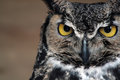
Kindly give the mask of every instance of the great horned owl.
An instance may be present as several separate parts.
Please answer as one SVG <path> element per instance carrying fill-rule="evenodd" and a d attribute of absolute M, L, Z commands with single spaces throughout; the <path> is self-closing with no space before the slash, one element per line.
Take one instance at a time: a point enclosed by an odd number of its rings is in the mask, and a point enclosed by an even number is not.
<path fill-rule="evenodd" d="M 50 11 L 45 23 L 44 24 L 41 28 L 39 49 L 38 53 L 34 67 L 33 73 L 30 79 L 31 80 L 120 80 L 120 0 L 110 0 L 106 2 L 94 3 L 91 4 L 74 2 L 70 2 L 66 0 L 43 0 L 48 6 L 51 11 Z"/>

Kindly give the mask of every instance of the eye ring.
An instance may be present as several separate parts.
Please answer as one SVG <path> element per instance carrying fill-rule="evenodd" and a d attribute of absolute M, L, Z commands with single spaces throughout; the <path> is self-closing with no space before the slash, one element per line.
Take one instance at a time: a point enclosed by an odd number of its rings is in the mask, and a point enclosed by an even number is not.
<path fill-rule="evenodd" d="M 104 27 L 100 28 L 99 31 L 103 36 L 110 38 L 115 36 L 118 30 L 118 27 L 114 25 L 110 25 L 112 26 Z"/>
<path fill-rule="evenodd" d="M 68 26 L 63 24 L 59 24 L 58 26 L 58 30 L 59 34 L 63 36 L 67 36 L 73 33 L 73 29 L 72 28 Z"/>

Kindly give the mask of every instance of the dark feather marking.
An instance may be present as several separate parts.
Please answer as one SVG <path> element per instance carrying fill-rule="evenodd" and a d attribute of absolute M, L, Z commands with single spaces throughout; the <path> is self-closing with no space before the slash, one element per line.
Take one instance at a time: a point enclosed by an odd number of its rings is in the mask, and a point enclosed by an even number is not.
<path fill-rule="evenodd" d="M 79 77 L 76 75 L 78 75 L 77 71 L 76 73 L 72 73 L 70 76 L 69 80 L 79 80 Z"/>
<path fill-rule="evenodd" d="M 82 65 L 82 62 L 78 56 L 78 58 L 73 55 L 74 54 L 69 53 L 65 52 L 67 53 L 63 52 L 65 53 L 55 54 L 58 58 L 58 60 L 61 60 L 63 64 L 67 64 L 65 65 L 70 64 L 72 64 L 76 66 L 74 67 L 78 67 Z"/>
<path fill-rule="evenodd" d="M 111 80 L 105 75 L 103 75 L 103 78 L 106 80 Z"/>
<path fill-rule="evenodd" d="M 54 68 L 52 72 L 51 71 L 49 80 L 54 80 L 59 79 L 57 80 L 62 79 L 64 80 L 65 71 L 62 71 L 61 68 Z"/>
<path fill-rule="evenodd" d="M 90 64 L 89 66 L 93 65 L 98 66 L 100 66 L 106 64 L 108 62 L 113 60 L 114 61 L 115 60 L 113 56 L 113 58 L 110 57 L 115 55 L 111 52 L 109 51 L 108 51 L 104 52 L 103 53 L 101 56 L 102 57 L 100 57 L 94 61 L 90 61 L 89 65 Z"/>
<path fill-rule="evenodd" d="M 39 51 L 37 57 L 36 58 L 36 62 L 34 68 L 40 68 L 38 67 L 42 65 L 43 64 L 39 64 L 44 60 L 45 60 L 45 56 L 47 55 L 46 49 L 48 49 L 46 38 L 46 34 L 45 36 L 47 26 L 48 26 L 50 20 L 53 15 L 52 13 L 49 13 L 49 15 L 46 20 L 43 26 L 42 25 L 43 29 L 43 33 L 44 33 L 42 37 L 42 47 L 39 49 L 43 51 L 40 53 Z"/>
<path fill-rule="evenodd" d="M 43 80 L 43 76 L 39 76 L 34 80 Z"/>
<path fill-rule="evenodd" d="M 44 59 L 45 61 L 45 58 L 47 54 L 46 50 L 48 49 L 47 44 L 45 32 L 46 32 L 46 29 L 48 25 L 50 20 L 53 15 L 52 13 L 49 13 L 48 17 L 47 17 L 45 22 L 42 27 L 43 30 L 40 31 L 43 31 L 44 35 L 43 33 L 42 40 L 42 44 L 40 45 L 40 49 L 38 49 L 43 51 L 39 52 L 38 53 L 36 59 L 35 65 L 34 66 L 34 70 L 30 79 L 30 80 L 34 80 L 34 77 L 35 79 L 35 72 L 34 74 L 35 69 L 40 67 L 40 66 L 44 64 L 45 63 L 41 63 Z M 42 80 L 43 76 L 38 76 L 38 78 L 36 79 L 35 80 L 38 80 L 38 79 L 41 80 Z"/>
<path fill-rule="evenodd" d="M 41 64 L 42 61 L 46 59 L 45 58 L 47 54 L 47 53 L 43 48 L 42 53 L 39 53 L 39 51 L 36 59 L 36 62 L 34 66 L 34 68 L 38 68 L 42 65 L 45 63 L 43 63 Z"/>
<path fill-rule="evenodd" d="M 45 2 L 49 9 L 54 10 L 52 4 L 53 4 L 53 0 L 43 0 L 41 1 Z"/>
<path fill-rule="evenodd" d="M 33 80 L 35 76 L 35 73 L 33 71 L 32 75 L 29 80 Z"/>
<path fill-rule="evenodd" d="M 120 80 L 120 69 L 116 68 L 115 70 L 114 68 L 113 74 L 115 75 L 116 79 L 116 80 Z"/>
<path fill-rule="evenodd" d="M 106 47 L 111 45 L 112 44 L 108 41 L 104 39 L 103 42 L 103 43 L 105 46 Z"/>
<path fill-rule="evenodd" d="M 45 22 L 42 27 L 43 27 L 43 34 L 44 32 L 42 40 L 43 44 L 47 49 L 48 47 L 47 46 L 46 35 L 45 36 L 46 32 L 46 29 L 49 23 L 51 18 L 53 15 L 53 13 L 51 12 L 47 13 L 49 14 Z"/>

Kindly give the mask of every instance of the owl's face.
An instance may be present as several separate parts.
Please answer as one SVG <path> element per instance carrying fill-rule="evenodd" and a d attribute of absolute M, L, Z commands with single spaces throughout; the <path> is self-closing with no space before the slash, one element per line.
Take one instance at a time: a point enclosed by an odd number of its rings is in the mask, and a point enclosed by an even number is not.
<path fill-rule="evenodd" d="M 108 62 L 112 61 L 118 57 L 120 53 L 120 16 L 118 12 L 120 12 L 120 8 L 116 9 L 116 6 L 120 6 L 118 3 L 114 3 L 111 7 L 110 1 L 106 3 L 88 4 L 72 3 L 67 1 L 61 0 L 56 1 L 58 2 L 52 2 L 53 6 L 52 8 L 54 11 L 54 13 L 51 18 L 48 25 L 45 33 L 46 39 L 46 41 L 48 48 L 49 55 L 56 57 L 57 60 L 61 60 L 62 63 L 67 64 L 71 64 L 77 66 L 82 66 L 80 65 L 89 66 L 99 66 L 107 63 Z"/>
<path fill-rule="evenodd" d="M 34 70 L 32 76 L 30 80 L 120 80 L 120 0 L 109 0 L 108 2 L 100 3 L 88 4 L 76 3 L 70 2 L 66 0 L 44 0 L 47 4 L 51 11 L 44 24 L 41 28 L 41 33 L 40 44 L 38 53 L 34 67 Z"/>

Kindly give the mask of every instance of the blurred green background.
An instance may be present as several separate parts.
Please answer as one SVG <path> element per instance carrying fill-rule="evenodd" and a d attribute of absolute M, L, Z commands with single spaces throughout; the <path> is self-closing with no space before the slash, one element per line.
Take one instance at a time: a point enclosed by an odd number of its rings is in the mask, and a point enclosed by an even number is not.
<path fill-rule="evenodd" d="M 37 53 L 38 43 L 39 45 L 39 39 L 40 27 L 44 21 L 47 15 L 48 9 L 44 3 L 43 4 L 42 0 L 0 0 L 0 80 L 28 80 L 32 73 L 32 69 L 34 64 Z M 107 0 L 69 0 L 69 1 L 89 3 L 105 1 Z"/>

